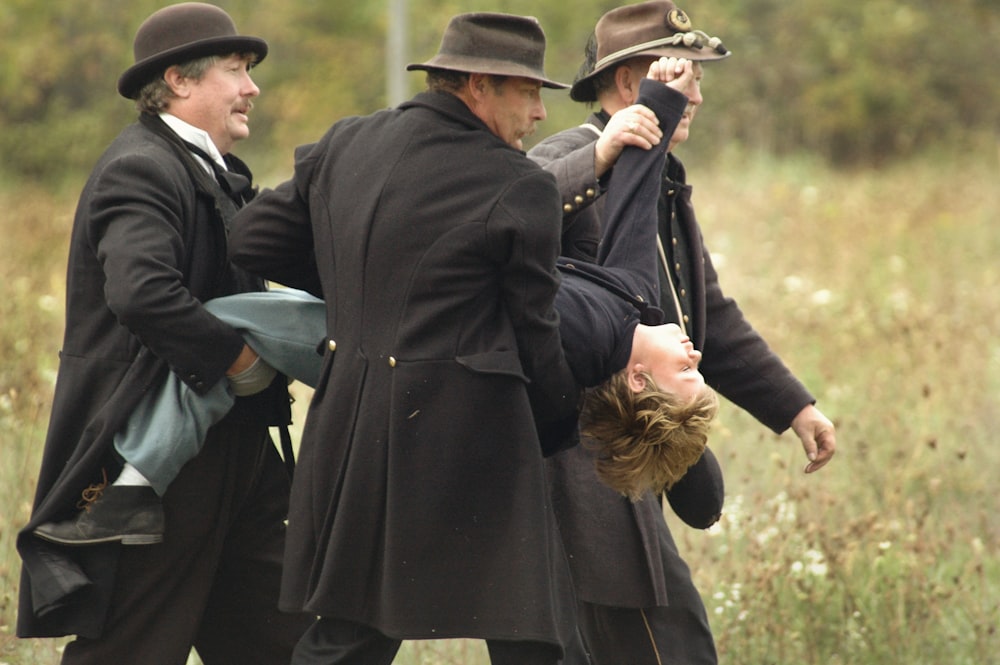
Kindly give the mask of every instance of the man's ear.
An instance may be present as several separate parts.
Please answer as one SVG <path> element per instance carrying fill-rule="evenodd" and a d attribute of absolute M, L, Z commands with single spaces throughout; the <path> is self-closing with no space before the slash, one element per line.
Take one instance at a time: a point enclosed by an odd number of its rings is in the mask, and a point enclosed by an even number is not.
<path fill-rule="evenodd" d="M 636 79 L 633 70 L 627 63 L 620 64 L 615 71 L 614 80 L 619 94 L 626 106 L 633 104 L 638 97 L 639 89 L 639 80 Z"/>
<path fill-rule="evenodd" d="M 486 75 L 478 73 L 470 73 L 468 77 L 468 90 L 473 99 L 480 100 L 486 95 L 488 83 Z"/>
<path fill-rule="evenodd" d="M 628 366 L 627 371 L 627 381 L 630 388 L 633 392 L 638 393 L 646 389 L 647 385 L 647 380 L 645 375 L 646 369 L 643 364 L 636 362 Z"/>
<path fill-rule="evenodd" d="M 174 95 L 180 98 L 185 98 L 190 95 L 190 79 L 182 75 L 178 66 L 174 65 L 167 68 L 162 77 L 172 91 Z"/>

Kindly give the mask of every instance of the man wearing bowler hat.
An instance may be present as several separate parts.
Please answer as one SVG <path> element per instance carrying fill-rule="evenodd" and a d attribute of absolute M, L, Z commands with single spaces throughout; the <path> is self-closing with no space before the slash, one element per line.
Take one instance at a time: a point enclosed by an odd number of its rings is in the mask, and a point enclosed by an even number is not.
<path fill-rule="evenodd" d="M 815 406 L 811 395 L 747 322 L 735 302 L 724 296 L 696 220 L 683 166 L 672 150 L 687 138 L 701 100 L 702 63 L 727 57 L 730 53 L 720 40 L 694 28 L 689 15 L 668 0 L 653 0 L 616 8 L 599 19 L 583 65 L 570 93 L 575 101 L 596 103 L 600 108 L 581 126 L 564 131 L 538 144 L 529 155 L 557 176 L 565 218 L 564 253 L 584 259 L 594 254 L 603 214 L 603 194 L 612 168 L 625 146 L 667 151 L 658 208 L 660 268 L 660 306 L 669 321 L 680 325 L 703 354 L 700 369 L 709 385 L 779 434 L 790 426 L 800 438 L 808 459 L 807 474 L 824 466 L 835 452 L 835 427 Z M 580 627 L 594 665 L 711 664 L 718 660 L 704 605 L 663 519 L 660 495 L 633 503 L 610 491 L 597 480 L 586 446 L 578 446 L 549 459 L 554 505 L 580 601 Z M 635 104 L 640 84 L 652 62 L 663 56 L 695 61 L 697 76 L 686 91 L 689 106 L 676 130 L 664 137 L 650 109 Z M 719 517 L 715 510 L 705 514 L 697 503 L 699 492 L 713 498 L 721 489 L 721 476 L 717 476 L 714 488 L 686 485 L 665 495 L 673 508 L 690 525 L 705 529 Z"/>
<path fill-rule="evenodd" d="M 187 2 L 156 11 L 138 28 L 134 43 L 135 62 L 118 79 L 119 94 L 135 101 L 140 120 L 124 129 L 98 161 L 81 194 L 70 239 L 65 334 L 54 401 L 32 516 L 16 542 L 23 561 L 18 633 L 22 637 L 77 635 L 65 648 L 63 664 L 131 663 L 183 665 L 194 646 L 205 664 L 285 663 L 308 624 L 305 616 L 277 610 L 289 486 L 288 474 L 268 435 L 268 426 L 288 423 L 288 397 L 285 381 L 260 364 L 240 333 L 205 310 L 202 303 L 214 297 L 264 289 L 263 281 L 227 262 L 227 231 L 234 215 L 253 195 L 248 168 L 229 151 L 249 134 L 249 115 L 259 91 L 248 72 L 268 54 L 265 41 L 239 34 L 231 17 L 217 6 Z M 183 468 L 160 502 L 139 469 L 123 464 L 112 442 L 141 397 L 172 371 L 199 395 L 226 379 L 241 396 L 231 413 L 208 433 L 202 452 Z M 157 543 L 134 548 L 128 542 Z"/>
<path fill-rule="evenodd" d="M 320 617 L 296 647 L 293 664 L 389 664 L 404 639 L 485 638 L 492 662 L 522 665 L 581 661 L 568 566 L 556 529 L 543 467 L 543 448 L 575 428 L 577 393 L 563 353 L 554 309 L 561 216 L 555 179 L 524 156 L 521 142 L 545 116 L 540 88 L 567 88 L 546 78 L 543 67 L 545 37 L 536 19 L 495 13 L 471 13 L 452 18 L 433 59 L 407 68 L 426 71 L 428 89 L 396 108 L 338 121 L 319 142 L 298 149 L 292 180 L 262 193 L 234 219 L 230 249 L 233 260 L 244 268 L 327 299 L 327 318 L 323 365 L 306 420 L 292 493 L 281 607 Z"/>

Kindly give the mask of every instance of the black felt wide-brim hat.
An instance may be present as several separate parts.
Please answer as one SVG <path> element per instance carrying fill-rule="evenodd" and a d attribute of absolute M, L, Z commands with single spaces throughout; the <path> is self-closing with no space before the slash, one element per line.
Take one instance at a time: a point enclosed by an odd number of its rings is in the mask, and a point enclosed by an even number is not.
<path fill-rule="evenodd" d="M 213 5 L 196 2 L 187 2 L 169 6 L 155 12 L 144 21 L 137 31 L 133 46 L 135 63 L 122 74 L 118 81 L 118 92 L 125 97 L 133 100 L 143 86 L 170 66 L 207 56 L 237 53 L 254 53 L 259 63 L 268 54 L 268 46 L 264 40 L 256 37 L 239 35 L 233 20 L 224 10 Z"/>
<path fill-rule="evenodd" d="M 427 62 L 408 64 L 406 70 L 426 70 L 441 69 L 461 72 L 522 77 L 539 81 L 545 88 L 566 89 L 569 85 L 550 80 L 544 74 L 545 36 L 536 18 L 497 13 L 478 12 L 458 15 L 452 18 L 443 35 L 439 52 Z"/>

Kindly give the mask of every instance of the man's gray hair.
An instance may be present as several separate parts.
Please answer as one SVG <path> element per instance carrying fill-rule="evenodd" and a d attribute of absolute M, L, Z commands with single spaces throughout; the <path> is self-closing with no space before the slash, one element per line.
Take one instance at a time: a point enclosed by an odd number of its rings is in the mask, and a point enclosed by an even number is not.
<path fill-rule="evenodd" d="M 429 69 L 426 73 L 426 83 L 428 91 L 437 92 L 444 92 L 453 94 L 463 87 L 469 77 L 468 73 L 442 69 Z"/>
<path fill-rule="evenodd" d="M 140 113 L 157 114 L 167 109 L 171 100 L 176 96 L 164 79 L 162 73 L 141 88 L 135 100 L 135 107 Z M 176 65 L 182 76 L 189 79 L 200 80 L 210 68 L 220 60 L 220 56 L 213 55 L 200 58 Z"/>
<path fill-rule="evenodd" d="M 465 85 L 469 78 L 470 73 L 434 68 L 427 70 L 426 83 L 428 91 L 455 94 Z M 510 77 L 506 75 L 489 74 L 488 76 L 490 84 L 495 91 L 499 92 L 504 82 Z"/>

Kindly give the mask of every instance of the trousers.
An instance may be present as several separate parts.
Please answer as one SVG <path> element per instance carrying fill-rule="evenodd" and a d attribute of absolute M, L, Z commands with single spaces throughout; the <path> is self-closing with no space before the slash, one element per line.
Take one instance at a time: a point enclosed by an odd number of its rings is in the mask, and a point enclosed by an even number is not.
<path fill-rule="evenodd" d="M 185 665 L 193 645 L 206 665 L 287 665 L 295 644 L 312 622 L 310 615 L 281 613 L 277 608 L 288 505 L 289 481 L 286 470 L 264 427 L 229 422 L 212 429 L 201 453 L 185 466 L 163 497 L 167 536 L 162 544 L 137 547 L 122 547 L 104 635 L 97 639 L 79 638 L 65 646 L 62 665 Z"/>
<path fill-rule="evenodd" d="M 714 642 L 700 597 L 684 598 L 684 592 L 697 594 L 694 584 L 671 586 L 671 605 L 645 608 L 621 608 L 579 602 L 578 623 L 593 665 L 717 665 L 718 661 Z"/>
<path fill-rule="evenodd" d="M 130 416 L 124 429 L 115 436 L 114 445 L 121 457 L 139 470 L 161 496 L 186 463 L 198 454 L 210 427 L 220 421 L 234 405 L 235 399 L 226 380 L 218 381 L 207 393 L 199 395 L 173 373 L 169 373 L 162 386 L 142 400 Z M 213 299 L 205 303 L 206 309 L 241 332 L 247 344 L 267 362 L 285 375 L 312 386 L 317 382 L 322 360 L 317 348 L 325 336 L 326 323 L 324 302 L 304 292 L 292 289 L 280 289 L 265 292 L 245 293 Z"/>
<path fill-rule="evenodd" d="M 290 665 L 390 665 L 401 645 L 401 641 L 387 636 L 371 627 L 351 621 L 332 618 L 319 618 L 303 636 L 296 647 Z M 486 640 L 492 665 L 589 665 L 589 660 L 580 641 L 567 645 L 564 658 L 560 660 L 557 648 L 550 644 L 528 641 Z"/>

